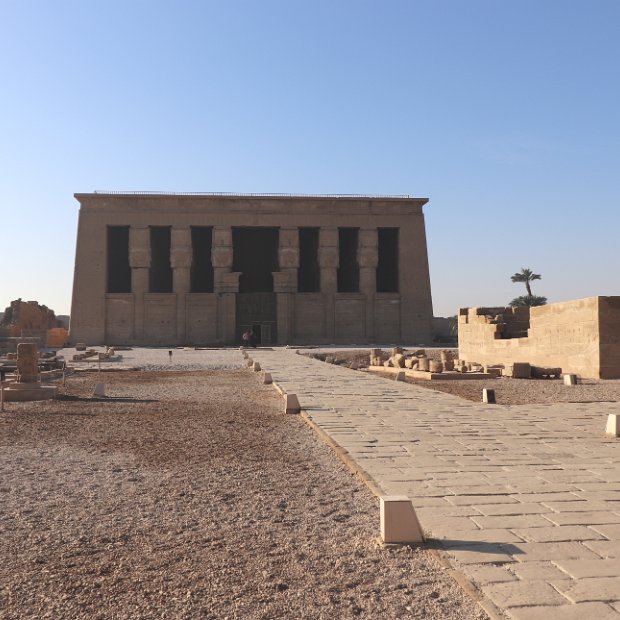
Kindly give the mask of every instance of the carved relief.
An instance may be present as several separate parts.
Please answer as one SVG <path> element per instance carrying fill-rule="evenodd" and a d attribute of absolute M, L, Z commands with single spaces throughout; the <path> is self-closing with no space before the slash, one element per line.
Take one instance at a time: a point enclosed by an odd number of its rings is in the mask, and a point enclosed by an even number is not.
<path fill-rule="evenodd" d="M 279 257 L 279 268 L 284 269 L 290 268 L 295 269 L 299 267 L 299 251 L 297 247 L 280 247 L 278 255 Z"/>
<path fill-rule="evenodd" d="M 213 230 L 213 246 L 216 247 L 223 246 L 227 246 L 232 247 L 232 230 L 230 226 L 225 227 L 215 227 Z"/>
<path fill-rule="evenodd" d="M 318 252 L 319 264 L 321 268 L 338 268 L 339 264 L 339 252 L 337 247 L 320 247 Z"/>
<path fill-rule="evenodd" d="M 192 254 L 189 248 L 179 248 L 175 249 L 172 249 L 170 256 L 171 265 L 173 269 L 180 268 L 190 268 L 192 264 Z"/>
<path fill-rule="evenodd" d="M 362 247 L 358 249 L 358 263 L 360 267 L 376 268 L 378 264 L 378 253 L 376 247 Z"/>
<path fill-rule="evenodd" d="M 278 293 L 291 292 L 296 292 L 297 288 L 297 279 L 295 270 L 290 270 L 288 271 L 272 272 L 274 285 L 274 292 Z"/>
<path fill-rule="evenodd" d="M 212 263 L 213 267 L 218 268 L 231 268 L 233 263 L 233 251 L 232 247 L 228 246 L 217 246 L 212 248 Z"/>
<path fill-rule="evenodd" d="M 148 269 L 151 265 L 151 261 L 150 252 L 148 249 L 133 249 L 133 248 L 129 250 L 129 263 L 131 268 L 144 268 Z"/>

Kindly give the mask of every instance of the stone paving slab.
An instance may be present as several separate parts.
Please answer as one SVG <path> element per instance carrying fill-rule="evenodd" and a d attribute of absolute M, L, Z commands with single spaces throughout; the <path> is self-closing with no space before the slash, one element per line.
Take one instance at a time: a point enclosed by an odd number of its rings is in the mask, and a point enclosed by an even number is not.
<path fill-rule="evenodd" d="M 439 550 L 500 609 L 516 620 L 620 619 L 620 528 L 620 440 L 604 436 L 606 415 L 619 409 L 617 403 L 564 403 L 552 405 L 507 406 L 478 404 L 438 392 L 317 361 L 287 349 L 257 350 L 249 353 L 285 392 L 296 393 L 306 416 L 344 450 L 382 494 L 408 495 L 415 505 L 430 546 Z"/>

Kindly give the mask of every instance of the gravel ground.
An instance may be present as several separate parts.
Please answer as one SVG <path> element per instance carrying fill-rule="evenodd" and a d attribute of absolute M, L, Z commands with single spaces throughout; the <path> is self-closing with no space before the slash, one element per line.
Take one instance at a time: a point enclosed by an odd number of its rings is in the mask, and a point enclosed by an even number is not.
<path fill-rule="evenodd" d="M 564 386 L 562 379 L 514 379 L 506 377 L 486 380 L 460 380 L 434 381 L 416 380 L 408 377 L 406 381 L 424 388 L 449 393 L 476 402 L 481 402 L 483 388 L 495 389 L 497 403 L 507 405 L 548 404 L 563 402 L 620 402 L 620 380 L 603 380 L 581 379 L 577 386 Z M 359 350 L 323 349 L 303 351 L 307 356 L 326 355 L 335 358 L 335 363 L 345 366 L 352 364 L 361 368 L 367 364 L 368 349 Z M 440 360 L 441 349 L 427 349 L 428 358 Z M 393 380 L 395 376 L 390 373 L 372 373 Z"/>
<path fill-rule="evenodd" d="M 224 349 L 220 348 L 196 348 L 185 347 L 173 348 L 133 347 L 125 350 L 118 348 L 115 353 L 122 359 L 101 362 L 101 370 L 132 370 L 155 371 L 182 371 L 217 370 L 241 368 L 243 361 L 237 348 Z M 72 361 L 74 354 L 79 353 L 73 348 L 65 348 L 57 352 L 58 356 L 63 356 L 66 361 L 77 369 L 94 369 L 99 367 L 99 362 L 95 359 L 88 359 L 76 362 Z M 90 347 L 99 352 L 105 352 L 105 347 Z M 173 352 L 171 357 L 168 352 Z"/>
<path fill-rule="evenodd" d="M 620 401 L 620 380 L 582 380 L 577 386 L 565 386 L 561 379 L 515 379 L 503 377 L 498 379 L 488 380 L 480 380 L 420 381 L 407 378 L 408 382 L 413 383 L 422 387 L 448 393 L 476 402 L 482 402 L 482 388 L 490 388 L 495 390 L 496 402 L 503 405 L 550 404 L 561 402 L 615 402 Z"/>
<path fill-rule="evenodd" d="M 69 377 L 62 400 L 36 403 L 9 403 L 0 418 L 0 609 L 1 619 L 132 619 L 419 618 L 443 620 L 487 618 L 423 548 L 379 546 L 377 501 L 297 416 L 284 416 L 279 395 L 247 369 L 190 373 L 124 372 L 105 374 L 108 399 L 90 398 L 97 376 L 89 373 Z"/>

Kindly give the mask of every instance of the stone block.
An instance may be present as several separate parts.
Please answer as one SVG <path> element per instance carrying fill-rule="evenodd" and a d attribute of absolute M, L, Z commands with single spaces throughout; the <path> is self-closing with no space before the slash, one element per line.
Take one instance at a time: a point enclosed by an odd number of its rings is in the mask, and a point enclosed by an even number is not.
<path fill-rule="evenodd" d="M 406 376 L 405 371 L 399 371 L 396 376 L 396 381 L 404 381 L 406 380 Z"/>
<path fill-rule="evenodd" d="M 620 414 L 609 414 L 608 416 L 605 433 L 609 436 L 616 437 L 620 437 Z"/>
<path fill-rule="evenodd" d="M 98 398 L 106 396 L 105 391 L 105 384 L 101 383 L 97 383 L 95 386 L 93 393 L 93 396 Z"/>
<path fill-rule="evenodd" d="M 482 391 L 482 402 L 488 404 L 496 404 L 496 401 L 495 390 L 493 389 L 484 388 Z"/>
<path fill-rule="evenodd" d="M 516 363 L 506 365 L 504 371 L 504 375 L 512 378 L 521 379 L 527 379 L 531 378 L 531 367 L 529 363 L 519 362 L 514 362 Z"/>
<path fill-rule="evenodd" d="M 439 373 L 443 372 L 443 366 L 442 362 L 433 360 L 429 360 L 429 371 L 433 373 Z"/>
<path fill-rule="evenodd" d="M 483 372 L 490 375 L 495 378 L 498 378 L 502 376 L 502 371 L 503 369 L 499 367 L 489 366 L 484 366 L 483 368 Z"/>
<path fill-rule="evenodd" d="M 261 369 L 260 363 L 258 362 L 254 362 L 252 366 L 253 371 L 255 372 L 259 372 Z"/>
<path fill-rule="evenodd" d="M 264 372 L 263 377 L 263 384 L 272 384 L 272 377 L 270 373 L 268 372 Z"/>
<path fill-rule="evenodd" d="M 426 357 L 420 357 L 418 360 L 418 370 L 421 371 L 428 372 L 429 370 L 429 359 Z"/>
<path fill-rule="evenodd" d="M 562 369 L 558 367 L 551 367 L 531 366 L 531 377 L 534 378 L 552 378 L 550 377 L 559 378 L 562 373 Z"/>
<path fill-rule="evenodd" d="M 285 413 L 290 414 L 295 414 L 300 413 L 301 409 L 299 401 L 296 394 L 285 394 Z"/>
<path fill-rule="evenodd" d="M 397 367 L 404 368 L 405 366 L 405 357 L 403 354 L 399 353 L 400 354 L 395 354 L 392 358 L 392 362 L 393 366 L 399 368 Z"/>
<path fill-rule="evenodd" d="M 86 344 L 84 343 L 77 343 L 75 346 L 76 351 L 86 351 Z"/>
<path fill-rule="evenodd" d="M 575 374 L 565 374 L 564 373 L 563 378 L 564 385 L 571 386 L 573 386 L 577 384 L 577 375 Z"/>
<path fill-rule="evenodd" d="M 19 377 L 19 382 L 29 383 L 34 381 L 36 382 L 38 378 L 38 353 L 36 344 L 30 343 L 19 343 L 17 346 L 17 370 Z"/>
<path fill-rule="evenodd" d="M 412 503 L 407 496 L 384 496 L 380 498 L 380 520 L 381 538 L 386 543 L 420 543 L 424 541 L 423 533 Z"/>

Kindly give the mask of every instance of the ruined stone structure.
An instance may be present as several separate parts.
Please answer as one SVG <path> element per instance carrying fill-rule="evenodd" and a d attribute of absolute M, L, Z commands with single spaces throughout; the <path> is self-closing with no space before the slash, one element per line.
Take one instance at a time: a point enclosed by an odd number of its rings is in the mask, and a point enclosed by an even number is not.
<path fill-rule="evenodd" d="M 54 311 L 44 305 L 40 305 L 37 301 L 23 301 L 19 299 L 13 301 L 6 309 L 0 322 L 0 348 L 15 348 L 9 345 L 8 340 L 14 339 L 35 338 L 40 346 L 46 346 L 59 347 L 64 345 L 68 337 L 68 332 L 65 328 L 62 320 L 55 315 Z"/>
<path fill-rule="evenodd" d="M 93 344 L 237 344 L 245 330 L 252 327 L 262 344 L 312 343 L 431 342 L 432 309 L 423 210 L 426 199 L 403 197 L 379 197 L 117 193 L 76 194 L 80 207 L 70 333 L 71 341 Z"/>
<path fill-rule="evenodd" d="M 462 308 L 459 317 L 459 359 L 484 365 L 526 363 L 541 367 L 561 368 L 563 373 L 573 373 L 586 378 L 609 379 L 620 378 L 620 297 L 604 297 L 600 296 L 530 308 Z"/>
<path fill-rule="evenodd" d="M 57 328 L 62 327 L 62 323 L 55 315 L 54 311 L 44 305 L 40 305 L 37 301 L 29 301 L 25 302 L 20 299 L 11 302 L 9 307 L 6 308 L 0 323 L 0 327 L 5 331 L 5 335 L 13 337 L 21 336 L 24 333 L 35 331 L 44 331 Z"/>

